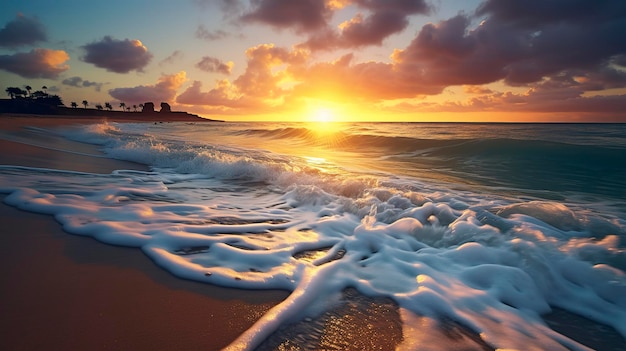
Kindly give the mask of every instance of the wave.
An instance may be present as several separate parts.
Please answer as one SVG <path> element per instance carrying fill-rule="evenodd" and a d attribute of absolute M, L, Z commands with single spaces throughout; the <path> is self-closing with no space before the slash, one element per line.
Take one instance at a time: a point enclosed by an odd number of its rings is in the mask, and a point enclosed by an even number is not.
<path fill-rule="evenodd" d="M 342 129 L 335 131 L 319 131 L 314 128 L 301 126 L 277 128 L 245 128 L 230 131 L 230 135 L 238 138 L 255 139 L 260 146 L 272 141 L 289 146 L 296 152 L 291 156 L 234 145 L 182 142 L 139 132 L 119 131 L 120 125 L 94 125 L 70 136 L 78 140 L 102 143 L 111 157 L 162 167 L 170 167 L 179 172 L 202 174 L 206 176 L 243 182 L 314 184 L 328 191 L 346 193 L 340 187 L 349 182 L 350 193 L 355 193 L 355 179 L 370 185 L 373 181 L 362 175 L 351 174 L 337 165 L 311 163 L 295 155 L 309 153 L 309 147 L 350 153 L 348 158 L 336 162 L 352 162 L 356 159 L 362 159 L 363 168 L 384 170 L 391 176 L 402 174 L 437 179 L 452 177 L 455 181 L 494 186 L 536 190 L 549 189 L 554 192 L 578 192 L 605 195 L 618 198 L 626 196 L 626 163 L 626 148 L 530 139 L 490 138 L 418 138 L 399 133 L 393 135 L 371 130 L 366 135 L 363 128 Z"/>

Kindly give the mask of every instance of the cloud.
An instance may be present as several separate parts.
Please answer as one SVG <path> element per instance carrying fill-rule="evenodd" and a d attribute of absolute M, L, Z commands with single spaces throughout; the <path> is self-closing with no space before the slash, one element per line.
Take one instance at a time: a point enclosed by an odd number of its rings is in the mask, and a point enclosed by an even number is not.
<path fill-rule="evenodd" d="M 233 66 L 234 66 L 233 62 L 224 62 L 214 57 L 204 56 L 195 66 L 200 69 L 207 72 L 212 72 L 221 73 L 226 75 L 230 74 Z"/>
<path fill-rule="evenodd" d="M 359 12 L 352 18 L 340 24 L 338 30 L 328 27 L 311 34 L 309 39 L 299 46 L 312 50 L 329 50 L 339 48 L 354 48 L 371 45 L 380 45 L 389 36 L 402 31 L 409 25 L 409 16 L 417 14 L 428 14 L 431 9 L 424 0 L 395 0 L 391 1 L 373 0 L 346 0 L 334 9 L 338 9 L 349 4 L 355 5 L 359 9 L 364 10 L 366 14 Z"/>
<path fill-rule="evenodd" d="M 181 104 L 210 106 L 223 109 L 254 109 L 259 112 L 265 108 L 276 107 L 284 102 L 284 97 L 288 95 L 290 90 L 284 86 L 306 62 L 308 57 L 304 51 L 298 50 L 289 50 L 268 44 L 262 44 L 247 50 L 246 55 L 248 59 L 245 72 L 233 81 L 221 80 L 213 89 L 203 92 L 201 82 L 195 81 L 191 86 L 178 96 L 176 102 Z"/>
<path fill-rule="evenodd" d="M 248 23 L 258 23 L 267 24 L 279 29 L 294 28 L 300 32 L 305 32 L 319 29 L 327 26 L 327 22 L 332 15 L 332 11 L 325 1 L 317 0 L 300 0 L 296 1 L 290 0 L 251 0 L 252 10 L 242 16 L 241 21 Z"/>
<path fill-rule="evenodd" d="M 263 23 L 280 29 L 293 28 L 298 32 L 310 34 L 309 38 L 298 46 L 312 50 L 328 50 L 338 48 L 353 48 L 370 45 L 381 45 L 384 39 L 405 29 L 409 23 L 409 16 L 417 14 L 426 14 L 430 12 L 430 8 L 424 0 L 328 0 L 324 1 L 316 0 L 302 0 L 298 1 L 284 0 L 251 0 L 252 9 L 240 18 L 244 23 Z M 349 5 L 353 5 L 357 8 L 363 10 L 366 14 L 359 12 L 351 19 L 342 23 L 338 30 L 330 27 L 329 22 L 335 12 Z"/>
<path fill-rule="evenodd" d="M 487 16 L 477 28 L 471 28 L 471 18 L 462 14 L 440 23 L 425 25 L 407 48 L 396 52 L 393 56 L 398 68 L 427 84 L 457 85 L 462 84 L 482 84 L 504 79 L 509 85 L 521 85 L 538 82 L 547 77 L 578 70 L 593 71 L 606 71 L 615 58 L 623 57 L 626 53 L 626 41 L 620 40 L 616 33 L 626 32 L 626 17 L 614 15 L 616 2 L 568 2 L 563 7 L 553 6 L 564 1 L 556 1 L 548 5 L 541 1 L 506 0 L 507 7 L 496 1 L 486 1 L 476 13 L 480 16 Z M 626 5 L 620 5 L 624 14 L 626 10 Z"/>
<path fill-rule="evenodd" d="M 39 42 L 43 42 L 47 41 L 47 36 L 44 28 L 37 18 L 30 18 L 20 14 L 18 14 L 15 19 L 7 23 L 0 31 L 0 47 L 4 47 L 13 48 L 25 45 L 31 45 Z"/>
<path fill-rule="evenodd" d="M 79 76 L 75 76 L 62 80 L 62 84 L 75 87 L 95 87 L 95 90 L 99 92 L 101 89 L 104 83 L 92 82 L 93 81 L 84 80 L 80 77 Z"/>
<path fill-rule="evenodd" d="M 176 98 L 176 102 L 180 104 L 217 107 L 223 111 L 234 109 L 239 110 L 245 110 L 252 109 L 257 113 L 263 106 L 262 102 L 256 100 L 252 97 L 246 96 L 242 96 L 232 84 L 226 80 L 222 80 L 217 83 L 215 88 L 205 92 L 202 91 L 202 83 L 199 81 L 194 81 L 190 87 L 188 88 Z"/>
<path fill-rule="evenodd" d="M 169 75 L 162 75 L 155 85 L 142 85 L 134 87 L 109 89 L 108 93 L 115 99 L 128 103 L 135 104 L 144 103 L 150 101 L 157 103 L 160 102 L 173 102 L 178 90 L 186 80 L 186 71 L 181 71 L 177 73 Z"/>
<path fill-rule="evenodd" d="M 133 70 L 140 71 L 149 63 L 153 56 L 143 44 L 138 40 L 129 40 L 131 39 L 120 40 L 114 39 L 109 36 L 105 36 L 102 40 L 82 46 L 86 53 L 82 60 L 98 67 L 106 69 L 107 71 L 119 73 L 127 73 Z"/>
<path fill-rule="evenodd" d="M 213 41 L 225 38 L 231 35 L 227 32 L 222 30 L 209 31 L 204 25 L 199 25 L 197 29 L 196 28 L 195 36 L 196 38 L 205 40 L 209 41 Z"/>
<path fill-rule="evenodd" d="M 172 54 L 167 57 L 159 62 L 159 66 L 162 66 L 168 64 L 172 64 L 180 60 L 184 57 L 184 54 L 179 50 L 175 50 Z"/>
<path fill-rule="evenodd" d="M 285 91 L 280 83 L 290 78 L 293 73 L 286 70 L 282 70 L 274 71 L 274 68 L 281 66 L 293 67 L 304 64 L 308 58 L 307 54 L 303 51 L 299 50 L 290 51 L 286 49 L 269 44 L 262 44 L 247 50 L 246 55 L 248 59 L 245 72 L 233 82 L 237 89 L 243 94 L 259 98 L 273 99 L 281 97 Z"/>
<path fill-rule="evenodd" d="M 54 50 L 38 48 L 26 53 L 18 53 L 11 55 L 0 55 L 0 69 L 19 75 L 25 78 L 47 78 L 52 79 L 57 78 L 59 74 L 69 69 L 69 66 L 64 63 L 70 59 L 69 55 L 64 50 Z"/>
<path fill-rule="evenodd" d="M 471 85 L 467 85 L 463 87 L 463 91 L 467 94 L 490 94 L 494 92 L 491 89 L 483 87 L 484 86 Z"/>

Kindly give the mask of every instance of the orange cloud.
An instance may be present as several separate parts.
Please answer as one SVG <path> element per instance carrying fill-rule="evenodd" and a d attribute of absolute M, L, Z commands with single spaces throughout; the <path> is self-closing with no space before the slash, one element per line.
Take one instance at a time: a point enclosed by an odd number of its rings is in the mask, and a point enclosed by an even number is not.
<path fill-rule="evenodd" d="M 69 69 L 69 65 L 64 63 L 70 59 L 68 54 L 62 50 L 54 50 L 38 48 L 26 53 L 19 53 L 11 55 L 0 55 L 0 69 L 11 72 L 26 78 L 46 78 L 53 79 L 58 77 L 58 75 Z"/>

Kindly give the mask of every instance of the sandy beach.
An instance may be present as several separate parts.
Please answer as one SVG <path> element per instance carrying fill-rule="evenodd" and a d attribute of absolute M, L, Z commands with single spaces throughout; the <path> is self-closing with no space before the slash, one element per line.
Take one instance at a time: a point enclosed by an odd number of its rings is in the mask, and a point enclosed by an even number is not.
<path fill-rule="evenodd" d="M 66 234 L 52 217 L 18 210 L 0 203 L 0 218 L 3 226 L 0 237 L 0 264 L 3 268 L 0 283 L 0 348 L 4 350 L 200 350 L 215 350 L 226 346 L 247 329 L 270 308 L 286 297 L 288 293 L 281 291 L 248 291 L 229 289 L 179 279 L 159 268 L 138 250 L 106 245 L 92 239 Z M 0 138 L 0 164 L 64 169 L 84 172 L 107 173 L 117 169 L 148 169 L 144 165 L 59 151 L 71 149 L 86 154 L 98 154 L 97 148 L 89 145 L 56 140 L 38 140 L 39 147 Z M 22 126 L 50 127 L 59 124 L 92 122 L 87 119 L 47 117 L 11 117 L 1 116 L 0 131 L 18 132 Z"/>

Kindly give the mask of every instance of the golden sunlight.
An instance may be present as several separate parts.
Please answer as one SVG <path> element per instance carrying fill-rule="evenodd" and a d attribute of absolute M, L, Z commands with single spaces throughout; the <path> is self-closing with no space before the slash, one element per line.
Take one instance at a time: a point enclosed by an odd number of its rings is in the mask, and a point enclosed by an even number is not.
<path fill-rule="evenodd" d="M 334 120 L 334 116 L 333 111 L 327 108 L 318 108 L 311 113 L 310 120 L 313 122 L 324 123 L 333 122 Z"/>

